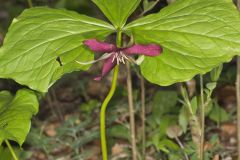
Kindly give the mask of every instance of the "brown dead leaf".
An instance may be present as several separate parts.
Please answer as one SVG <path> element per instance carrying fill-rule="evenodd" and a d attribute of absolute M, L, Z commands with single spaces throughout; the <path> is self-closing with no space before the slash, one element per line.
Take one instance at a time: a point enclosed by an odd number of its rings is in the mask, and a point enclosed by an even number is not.
<path fill-rule="evenodd" d="M 168 137 L 173 138 L 180 137 L 181 136 L 183 132 L 180 126 L 176 125 L 171 125 L 173 126 L 169 126 L 167 129 L 167 133 Z"/>
<path fill-rule="evenodd" d="M 208 151 L 212 149 L 213 147 L 213 145 L 211 143 L 207 142 L 205 142 L 204 145 L 204 151 Z"/>
<path fill-rule="evenodd" d="M 97 97 L 102 96 L 99 98 L 103 98 L 106 93 L 107 93 L 108 89 L 106 86 L 101 83 L 92 80 L 91 82 L 90 80 L 86 88 L 87 89 L 86 91 L 89 96 L 93 97 Z"/>
<path fill-rule="evenodd" d="M 220 103 L 224 105 L 222 106 L 226 106 L 227 111 L 228 110 L 232 108 L 234 105 L 235 107 L 236 101 L 236 90 L 234 86 L 225 86 L 221 88 L 219 88 L 216 90 L 216 94 Z"/>
<path fill-rule="evenodd" d="M 237 133 L 237 128 L 235 124 L 231 123 L 225 123 L 221 125 L 221 130 L 224 135 L 229 136 L 235 136 Z"/>
<path fill-rule="evenodd" d="M 59 123 L 50 123 L 52 124 L 48 124 L 44 129 L 44 133 L 48 136 L 51 137 L 55 137 L 57 133 L 56 130 L 60 125 Z"/>
<path fill-rule="evenodd" d="M 112 155 L 117 155 L 123 152 L 124 147 L 121 145 L 117 143 L 112 147 Z"/>
<path fill-rule="evenodd" d="M 213 159 L 214 160 L 220 160 L 220 156 L 219 155 L 215 155 Z"/>
<path fill-rule="evenodd" d="M 190 97 L 192 97 L 196 91 L 196 83 L 195 79 L 193 79 L 191 80 L 186 82 L 187 87 L 188 91 Z"/>

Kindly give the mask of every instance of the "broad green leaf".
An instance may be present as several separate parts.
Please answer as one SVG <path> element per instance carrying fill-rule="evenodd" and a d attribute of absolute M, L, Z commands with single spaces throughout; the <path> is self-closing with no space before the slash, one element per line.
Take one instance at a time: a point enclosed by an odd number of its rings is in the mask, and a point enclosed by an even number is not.
<path fill-rule="evenodd" d="M 125 32 L 134 36 L 136 43 L 151 43 L 158 44 L 163 47 L 163 52 L 160 56 L 154 57 L 145 57 L 145 59 L 141 65 L 141 71 L 145 78 L 154 83 L 165 86 L 166 85 L 170 85 L 176 82 L 187 81 L 197 74 L 203 74 L 209 71 L 214 67 L 218 66 L 220 63 L 230 61 L 234 55 L 240 54 L 240 15 L 233 3 L 232 0 L 179 0 L 162 9 L 158 14 L 153 14 L 137 20 L 131 23 L 124 28 Z"/>
<path fill-rule="evenodd" d="M 10 103 L 12 101 L 13 97 L 10 92 L 6 91 L 1 91 L 3 92 L 0 92 L 1 93 L 0 96 L 0 112 L 1 114 L 2 110 L 4 110 L 8 103 Z"/>
<path fill-rule="evenodd" d="M 92 0 L 102 11 L 105 15 L 111 22 L 115 27 L 116 28 L 122 28 L 125 24 L 128 18 L 138 6 L 141 1 L 142 0 Z"/>
<path fill-rule="evenodd" d="M 5 95 L 6 99 L 11 100 L 7 103 L 1 103 L 0 106 L 0 146 L 4 140 L 11 140 L 15 141 L 21 146 L 25 140 L 26 137 L 30 129 L 31 123 L 31 117 L 37 113 L 38 111 L 38 101 L 36 96 L 34 92 L 30 91 L 31 90 L 22 89 L 17 92 L 15 97 L 14 98 L 8 93 L 4 91 L 0 92 L 0 101 L 5 101 L 1 97 Z M 9 96 L 7 98 L 6 95 L 7 95 Z"/>
<path fill-rule="evenodd" d="M 12 160 L 12 156 L 9 150 L 10 149 L 4 148 L 1 146 L 0 147 L 0 153 L 1 159 L 6 160 Z"/>
<path fill-rule="evenodd" d="M 81 70 L 85 70 L 89 68 L 89 66 L 80 66 L 75 60 L 84 62 L 93 60 L 94 56 L 92 52 L 85 47 L 82 42 L 87 39 L 94 38 L 101 39 L 105 37 L 113 31 L 113 27 L 105 22 L 70 11 L 40 7 L 41 8 L 34 8 L 26 10 L 17 18 L 13 20 L 12 26 L 11 25 L 4 41 L 3 47 L 0 51 L 0 78 L 11 78 L 21 84 L 26 85 L 35 90 L 46 92 L 51 85 L 64 74 L 74 71 Z"/>

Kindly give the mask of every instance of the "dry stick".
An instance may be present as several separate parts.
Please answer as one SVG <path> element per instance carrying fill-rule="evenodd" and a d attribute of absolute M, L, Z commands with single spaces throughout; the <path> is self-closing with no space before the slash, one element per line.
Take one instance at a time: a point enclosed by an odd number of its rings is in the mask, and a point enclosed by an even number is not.
<path fill-rule="evenodd" d="M 134 108 L 133 99 L 132 82 L 131 71 L 129 62 L 128 61 L 126 65 L 127 71 L 127 82 L 128 98 L 129 107 L 130 121 L 131 138 L 132 154 L 132 160 L 137 160 L 137 152 L 135 130 L 135 120 L 134 113 L 135 115 Z"/>
<path fill-rule="evenodd" d="M 240 57 L 237 57 L 237 71 L 236 86 L 236 90 L 237 106 L 237 138 L 238 140 L 237 139 L 238 144 L 237 142 L 238 146 L 238 160 L 240 160 Z"/>
<path fill-rule="evenodd" d="M 184 152 L 185 147 L 184 146 L 178 137 L 175 137 L 175 139 L 179 145 L 182 150 L 183 150 L 184 154 L 186 160 L 189 160 L 189 158 L 185 151 Z"/>
<path fill-rule="evenodd" d="M 146 151 L 145 146 L 146 146 L 146 142 L 145 127 L 145 118 L 146 120 L 145 113 L 145 89 L 144 80 L 143 76 L 140 75 L 141 92 L 141 96 L 142 114 L 141 116 L 142 120 L 142 155 L 145 160 Z"/>
<path fill-rule="evenodd" d="M 237 133 L 238 131 L 237 137 L 238 141 L 237 139 L 238 145 L 238 160 L 240 160 L 240 57 L 237 57 L 237 72 L 236 87 L 237 104 Z M 240 9 L 240 0 L 237 0 L 237 7 L 239 11 Z"/>
<path fill-rule="evenodd" d="M 237 127 L 238 135 L 237 133 L 238 143 L 238 160 L 240 160 L 240 57 L 237 57 L 237 73 L 236 88 L 237 104 Z"/>
<path fill-rule="evenodd" d="M 29 7 L 30 8 L 34 7 L 33 6 L 32 0 L 27 0 Z"/>
<path fill-rule="evenodd" d="M 203 86 L 203 77 L 204 76 L 200 75 L 200 94 L 201 98 L 200 111 L 200 116 L 201 128 L 201 132 L 200 136 L 201 134 L 200 139 L 201 137 L 200 142 L 200 160 L 204 160 L 204 140 L 205 136 L 204 138 L 205 127 L 204 129 L 205 125 L 205 108 L 204 101 Z"/>

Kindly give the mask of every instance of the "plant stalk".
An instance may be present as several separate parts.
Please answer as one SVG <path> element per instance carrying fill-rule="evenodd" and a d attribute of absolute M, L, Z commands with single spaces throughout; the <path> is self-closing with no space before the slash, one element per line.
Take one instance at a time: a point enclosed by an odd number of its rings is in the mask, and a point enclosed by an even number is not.
<path fill-rule="evenodd" d="M 5 140 L 5 142 L 7 145 L 9 149 L 10 153 L 11 153 L 14 160 L 18 160 L 18 159 L 14 151 L 14 150 L 8 140 Z"/>
<path fill-rule="evenodd" d="M 238 141 L 237 139 L 238 147 L 238 160 L 240 160 L 240 58 L 238 55 L 237 60 L 237 74 L 236 85 L 236 89 L 237 105 L 237 137 Z M 237 7 L 240 12 L 240 0 L 237 0 Z"/>
<path fill-rule="evenodd" d="M 203 77 L 204 76 L 200 75 L 200 94 L 201 98 L 200 111 L 200 117 L 201 127 L 200 146 L 200 160 L 204 160 L 204 143 L 205 135 L 204 137 L 205 133 L 204 135 L 205 131 L 205 109 L 204 100 L 203 85 Z"/>
<path fill-rule="evenodd" d="M 106 120 L 106 116 L 105 118 L 107 106 L 112 97 L 113 96 L 116 89 L 117 83 L 118 74 L 119 70 L 119 65 L 116 65 L 114 69 L 113 77 L 112 82 L 111 88 L 107 96 L 103 102 L 101 107 L 100 116 L 100 130 L 101 142 L 102 156 L 102 160 L 108 160 L 107 144 L 106 137 L 106 126 L 105 122 Z M 118 29 L 117 34 L 116 43 L 118 47 L 121 47 L 122 41 L 122 34 L 121 30 Z"/>
<path fill-rule="evenodd" d="M 132 160 L 137 160 L 137 151 L 136 142 L 135 125 L 135 119 L 134 114 L 135 116 L 134 108 L 133 99 L 132 82 L 131 71 L 129 62 L 126 63 L 127 71 L 127 82 L 128 98 L 129 107 L 130 121 L 131 138 L 132 155 Z"/>
<path fill-rule="evenodd" d="M 30 8 L 34 7 L 33 6 L 32 0 L 27 0 L 29 7 Z"/>
<path fill-rule="evenodd" d="M 146 143 L 145 124 L 146 117 L 145 116 L 146 111 L 145 110 L 145 90 L 144 79 L 142 75 L 140 76 L 141 90 L 141 97 L 142 113 L 141 118 L 142 116 L 141 120 L 142 118 L 142 155 L 145 160 L 146 152 Z"/>
<path fill-rule="evenodd" d="M 103 160 L 107 160 L 108 158 L 107 146 L 106 137 L 106 125 L 105 123 L 106 119 L 105 115 L 107 107 L 107 106 L 113 95 L 116 89 L 118 75 L 119 69 L 119 65 L 116 65 L 115 69 L 114 67 L 114 72 L 113 76 L 112 85 L 110 91 L 104 101 L 101 107 L 100 118 L 100 128 L 101 140 L 102 158 Z"/>
<path fill-rule="evenodd" d="M 237 137 L 238 141 L 237 139 L 238 145 L 238 160 L 240 160 L 240 57 L 237 57 L 237 73 L 236 88 L 237 104 Z"/>

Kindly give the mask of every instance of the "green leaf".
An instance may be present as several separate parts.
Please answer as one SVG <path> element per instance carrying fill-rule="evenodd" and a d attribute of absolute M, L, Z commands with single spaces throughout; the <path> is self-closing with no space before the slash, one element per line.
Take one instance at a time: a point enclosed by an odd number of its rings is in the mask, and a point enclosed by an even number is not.
<path fill-rule="evenodd" d="M 196 96 L 194 97 L 193 97 L 191 101 L 191 105 L 193 113 L 193 115 L 196 115 L 198 107 L 198 101 Z"/>
<path fill-rule="evenodd" d="M 143 5 L 144 13 L 145 13 L 149 11 L 154 8 L 159 1 L 160 0 L 152 1 L 145 0 L 143 1 Z"/>
<path fill-rule="evenodd" d="M 170 151 L 167 149 L 174 150 L 178 150 L 179 148 L 179 146 L 173 142 L 174 141 L 167 139 L 163 139 L 165 140 L 162 140 L 159 142 L 158 149 L 163 151 L 164 152 L 168 153 Z"/>
<path fill-rule="evenodd" d="M 209 118 L 214 121 L 218 123 L 224 122 L 229 120 L 230 117 L 228 113 L 216 103 L 215 104 L 212 109 L 210 113 L 209 114 Z"/>
<path fill-rule="evenodd" d="M 138 6 L 141 1 L 142 0 L 92 0 L 102 11 L 105 15 L 111 22 L 115 27 L 116 28 L 122 28 L 125 24 L 128 18 L 134 11 Z"/>
<path fill-rule="evenodd" d="M 129 129 L 122 125 L 114 125 L 113 127 L 109 128 L 108 132 L 109 136 L 116 138 L 127 139 L 127 140 L 131 138 L 129 136 L 130 134 Z"/>
<path fill-rule="evenodd" d="M 6 91 L 1 91 L 0 94 L 0 114 L 2 110 L 4 110 L 8 103 L 10 103 L 12 101 L 13 97 L 10 92 Z"/>
<path fill-rule="evenodd" d="M 215 88 L 216 88 L 217 84 L 216 82 L 209 82 L 211 83 L 207 83 L 206 86 L 207 89 L 212 92 Z"/>
<path fill-rule="evenodd" d="M 11 140 L 15 141 L 21 146 L 25 140 L 26 137 L 30 129 L 31 123 L 31 117 L 37 113 L 38 111 L 38 101 L 36 96 L 34 92 L 30 91 L 31 90 L 22 89 L 17 92 L 15 97 L 13 99 L 12 97 L 9 93 L 4 91 L 0 93 L 0 97 L 4 96 L 9 100 L 8 103 L 1 103 L 0 106 L 0 146 L 4 140 Z M 4 101 L 4 99 L 0 99 L 2 101 Z"/>
<path fill-rule="evenodd" d="M 12 160 L 12 156 L 10 152 L 7 148 L 2 148 L 4 147 L 0 146 L 0 154 L 2 159 L 5 160 Z"/>
<path fill-rule="evenodd" d="M 159 118 L 163 115 L 167 113 L 169 113 L 176 110 L 176 106 L 178 98 L 178 96 L 176 92 L 172 91 L 158 91 L 154 96 L 153 103 L 154 101 L 153 110 L 153 114 L 155 118 L 155 119 L 159 120 Z"/>
<path fill-rule="evenodd" d="M 189 123 L 189 117 L 187 109 L 187 107 L 183 106 L 180 111 L 179 117 L 178 118 L 178 122 L 182 129 L 185 134 L 187 131 L 187 127 Z"/>
<path fill-rule="evenodd" d="M 147 44 L 151 43 L 158 44 L 163 47 L 163 53 L 156 57 L 145 57 L 145 59 L 141 65 L 141 71 L 145 78 L 154 83 L 165 86 L 178 82 L 190 80 L 194 76 L 197 74 L 204 74 L 220 64 L 220 63 L 230 61 L 233 56 L 240 53 L 240 15 L 231 0 L 219 0 L 215 1 L 203 0 L 179 0 L 163 9 L 157 14 L 153 14 L 137 20 L 131 23 L 124 28 L 125 32 L 129 34 L 133 34 L 136 43 L 143 43 Z"/>
<path fill-rule="evenodd" d="M 222 64 L 212 70 L 210 73 L 210 77 L 211 81 L 215 82 L 218 81 L 219 78 L 221 74 L 223 69 L 223 65 Z"/>
<path fill-rule="evenodd" d="M 21 84 L 26 85 L 35 90 L 46 92 L 51 85 L 64 74 L 69 72 L 88 69 L 89 65 L 85 66 L 79 65 L 75 60 L 84 62 L 93 60 L 94 56 L 92 52 L 84 46 L 82 42 L 87 39 L 94 38 L 101 39 L 105 37 L 113 31 L 113 27 L 105 22 L 70 11 L 40 7 L 41 8 L 34 8 L 25 10 L 18 18 L 14 19 L 11 25 L 4 41 L 3 47 L 0 51 L 0 78 L 11 78 Z"/>

